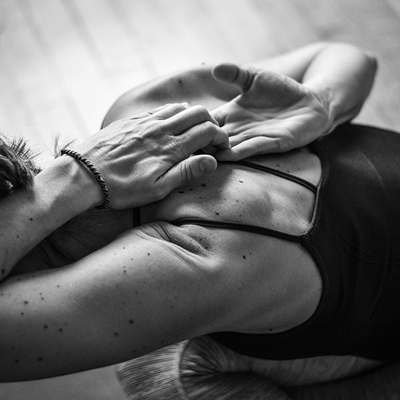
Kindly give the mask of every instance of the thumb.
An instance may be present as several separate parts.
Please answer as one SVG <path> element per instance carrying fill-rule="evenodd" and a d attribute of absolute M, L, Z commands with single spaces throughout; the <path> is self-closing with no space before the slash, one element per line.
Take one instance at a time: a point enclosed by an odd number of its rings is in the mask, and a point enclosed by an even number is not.
<path fill-rule="evenodd" d="M 228 84 L 233 84 L 239 87 L 243 92 L 249 89 L 252 83 L 255 74 L 248 69 L 244 68 L 232 63 L 222 63 L 214 67 L 212 71 L 212 75 L 214 79 L 220 82 Z"/>
<path fill-rule="evenodd" d="M 217 167 L 217 162 L 215 158 L 209 155 L 201 154 L 203 155 L 195 155 L 188 158 L 179 163 L 174 166 L 166 173 L 162 176 L 163 184 L 167 189 L 168 192 L 185 183 L 200 177 L 207 173 L 214 171 Z"/>

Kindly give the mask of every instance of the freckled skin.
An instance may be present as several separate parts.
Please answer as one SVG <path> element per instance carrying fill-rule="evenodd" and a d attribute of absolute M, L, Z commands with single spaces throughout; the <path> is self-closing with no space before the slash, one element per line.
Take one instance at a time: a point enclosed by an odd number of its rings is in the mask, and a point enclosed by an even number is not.
<path fill-rule="evenodd" d="M 25 317 L 17 319 L 31 321 L 34 307 L 41 323 L 31 324 L 32 337 L 41 337 L 34 351 L 28 346 L 19 353 L 9 355 L 9 364 L 16 364 L 14 360 L 19 360 L 19 367 L 45 360 L 51 368 L 43 374 L 66 373 L 117 362 L 132 355 L 139 356 L 160 346 L 216 330 L 254 330 L 267 331 L 272 324 L 262 310 L 252 310 L 253 297 L 268 305 L 269 297 L 262 297 L 270 290 L 264 287 L 275 269 L 269 258 L 268 240 L 243 233 L 192 227 L 179 228 L 168 223 L 175 218 L 196 215 L 275 227 L 276 221 L 269 211 L 271 204 L 280 203 L 280 198 L 271 198 L 271 193 L 278 192 L 275 178 L 231 165 L 220 165 L 216 171 L 198 180 L 182 186 L 159 204 L 141 208 L 141 217 L 145 226 L 132 231 L 122 223 L 133 218 L 121 218 L 121 232 L 116 229 L 111 236 L 115 240 L 99 251 L 90 250 L 87 255 L 77 252 L 76 261 L 71 266 L 50 271 L 36 292 L 31 292 L 31 297 L 18 298 L 18 305 L 25 310 Z M 233 314 L 238 303 L 250 312 L 246 320 L 237 322 Z M 93 237 L 109 234 L 107 224 L 99 216 L 99 229 Z M 140 105 L 130 110 L 127 117 L 141 112 Z M 57 307 L 58 313 L 50 316 L 37 310 L 51 311 Z M 148 110 L 152 103 L 146 97 L 142 111 Z M 297 223 L 291 220 L 284 222 L 288 230 Z M 220 304 L 229 305 L 227 313 L 219 308 Z M 181 80 L 186 94 L 192 89 Z M 246 282 L 254 271 L 255 283 Z M 68 321 L 68 328 L 60 331 L 63 321 Z M 253 250 L 255 257 L 243 256 L 244 249 L 248 255 Z M 165 101 L 158 97 L 156 107 Z M 29 306 L 23 305 L 24 298 L 29 299 Z M 43 302 L 38 297 L 39 289 L 43 295 Z M 280 326 L 281 321 L 276 318 L 275 323 Z M 19 340 L 24 345 L 26 337 Z M 187 100 L 179 96 L 178 101 Z M 174 101 L 173 95 L 167 102 Z M 290 192 L 291 187 L 283 187 Z M 37 282 L 42 282 L 39 274 Z M 181 84 L 175 79 L 176 86 Z M 135 100 L 127 103 L 135 104 Z"/>

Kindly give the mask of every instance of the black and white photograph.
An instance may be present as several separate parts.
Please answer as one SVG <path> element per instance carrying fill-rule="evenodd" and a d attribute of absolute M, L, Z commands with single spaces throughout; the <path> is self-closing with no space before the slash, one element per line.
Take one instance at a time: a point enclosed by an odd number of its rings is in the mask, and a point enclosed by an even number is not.
<path fill-rule="evenodd" d="M 400 400 L 400 1 L 391 0 L 0 0 L 0 400 Z"/>

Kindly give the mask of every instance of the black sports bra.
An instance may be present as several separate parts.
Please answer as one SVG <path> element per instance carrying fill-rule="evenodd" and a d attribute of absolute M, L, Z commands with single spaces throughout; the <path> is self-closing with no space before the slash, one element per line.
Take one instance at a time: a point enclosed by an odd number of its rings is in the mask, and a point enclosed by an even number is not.
<path fill-rule="evenodd" d="M 298 236 L 263 227 L 197 218 L 182 218 L 172 222 L 176 225 L 195 224 L 204 226 L 240 230 L 270 236 L 301 244 L 309 253 L 316 263 L 323 281 L 322 297 L 316 311 L 307 321 L 285 332 L 266 334 L 245 334 L 234 332 L 220 332 L 209 334 L 213 339 L 239 353 L 258 358 L 273 359 L 292 359 L 318 356 L 351 354 L 374 359 L 400 359 L 400 289 L 400 134 L 369 127 L 346 124 L 338 128 L 327 137 L 310 145 L 322 162 L 322 175 L 318 188 L 304 180 L 289 174 L 245 161 L 238 162 L 238 164 L 270 173 L 299 184 L 316 194 L 313 218 L 307 232 Z M 137 209 L 135 223 L 139 223 L 139 214 Z"/>
<path fill-rule="evenodd" d="M 322 176 L 318 187 L 313 218 L 309 229 L 301 238 L 261 228 L 260 233 L 300 242 L 313 258 L 321 274 L 323 285 L 322 297 L 316 311 L 306 322 L 284 332 L 268 334 L 245 334 L 234 332 L 222 332 L 210 334 L 213 339 L 239 353 L 258 358 L 273 359 L 292 359 L 328 355 L 354 355 L 381 360 L 400 359 L 400 188 L 400 134 L 370 127 L 347 124 L 340 127 L 322 140 L 314 142 L 311 146 L 320 158 L 322 166 Z M 313 190 L 307 182 L 306 186 Z"/>

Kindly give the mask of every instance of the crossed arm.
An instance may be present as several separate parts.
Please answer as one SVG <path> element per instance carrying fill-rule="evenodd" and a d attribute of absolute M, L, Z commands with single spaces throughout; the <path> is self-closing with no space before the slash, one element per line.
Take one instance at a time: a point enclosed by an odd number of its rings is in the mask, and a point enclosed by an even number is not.
<path fill-rule="evenodd" d="M 223 286 L 216 290 L 217 276 L 213 266 L 215 262 L 201 244 L 185 236 L 180 245 L 173 244 L 167 239 L 168 225 L 161 223 L 156 223 L 126 232 L 107 246 L 66 267 L 11 277 L 2 283 L 0 290 L 0 316 L 1 320 L 0 341 L 0 381 L 37 379 L 105 366 L 142 355 L 160 347 L 222 328 L 217 322 L 225 319 L 223 305 L 226 300 Z"/>
<path fill-rule="evenodd" d="M 32 379 L 93 368 L 122 361 L 185 338 L 204 334 L 211 330 L 211 325 L 222 320 L 223 307 L 213 308 L 222 292 L 213 289 L 216 281 L 210 269 L 188 267 L 195 260 L 203 259 L 199 246 L 194 246 L 195 250 L 184 250 L 161 239 L 162 235 L 136 229 L 125 233 L 103 248 L 64 268 L 8 278 L 0 285 L 0 362 L 1 380 Z M 219 92 L 218 98 L 227 100 L 226 104 L 220 101 L 214 114 L 230 135 L 233 148 L 215 154 L 226 159 L 240 158 L 248 155 L 249 147 L 258 152 L 260 145 L 254 138 L 268 138 L 260 144 L 264 153 L 272 150 L 269 139 L 272 131 L 276 140 L 287 140 L 286 136 L 276 139 L 277 130 L 269 129 L 280 122 L 290 126 L 289 142 L 291 146 L 313 140 L 328 132 L 339 123 L 354 116 L 369 93 L 376 67 L 374 60 L 359 50 L 345 45 L 316 45 L 264 63 L 272 72 L 255 69 L 248 70 L 230 66 L 213 70 L 218 82 L 210 76 L 206 78 L 211 92 Z M 72 162 L 62 159 L 56 162 L 56 168 L 40 175 L 33 192 L 23 191 L 1 201 L 2 213 L 19 216 L 10 231 L 5 225 L 0 231 L 3 238 L 14 231 L 12 250 L 18 249 L 23 241 L 20 232 L 29 232 L 29 247 L 33 246 L 67 220 L 101 200 L 92 181 Z M 309 127 L 326 111 L 328 125 L 308 136 Z M 63 189 L 68 184 L 83 189 L 87 197 Z M 48 183 L 60 184 L 59 197 L 53 198 Z M 240 128 L 255 118 L 258 123 L 249 130 Z M 32 193 L 35 204 L 40 205 L 36 215 L 32 215 Z M 310 119 L 293 118 L 301 111 L 308 115 Z M 8 250 L 3 244 L 1 249 L 3 261 Z M 214 324 L 212 331 L 223 328 Z M 33 220 L 41 225 L 33 228 Z M 308 110 L 323 110 L 316 114 Z M 203 117 L 202 121 L 210 121 L 209 117 Z M 25 224 L 32 224 L 28 231 Z M 194 296 L 194 287 L 199 292 Z"/>

